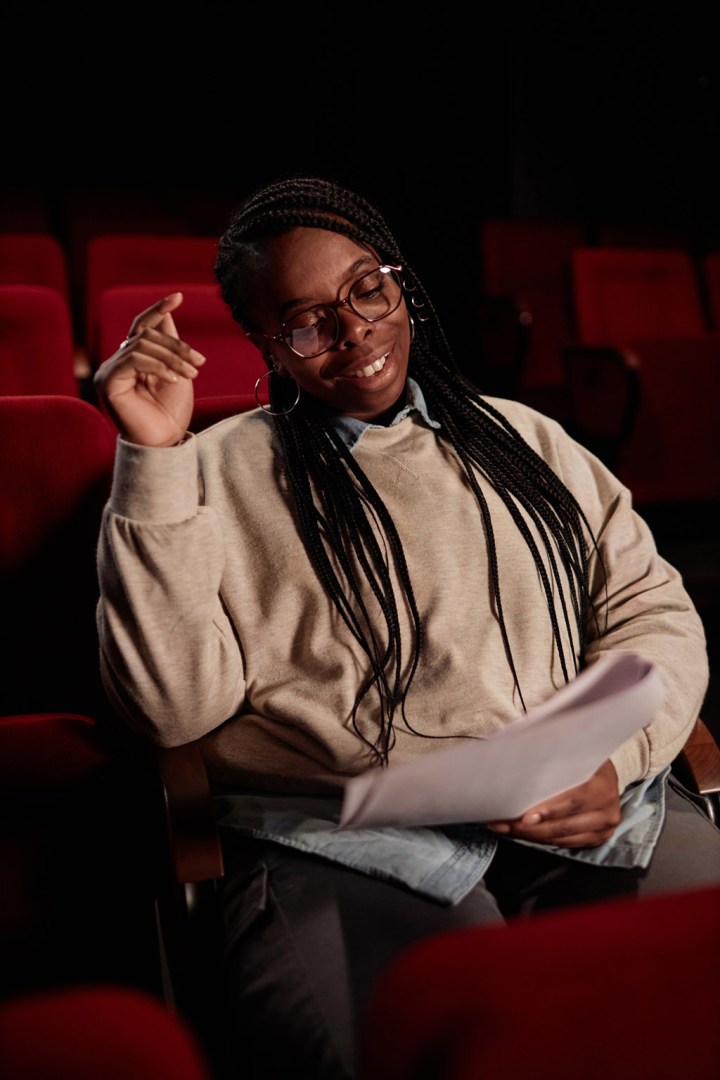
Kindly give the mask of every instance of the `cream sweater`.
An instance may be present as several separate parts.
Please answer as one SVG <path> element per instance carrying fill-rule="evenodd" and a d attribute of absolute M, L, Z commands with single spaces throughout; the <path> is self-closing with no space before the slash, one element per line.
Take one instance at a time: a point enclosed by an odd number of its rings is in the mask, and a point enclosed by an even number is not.
<path fill-rule="evenodd" d="M 370 755 L 349 722 L 355 694 L 368 671 L 366 658 L 322 588 L 300 542 L 274 422 L 259 409 L 223 421 L 175 448 L 149 449 L 118 440 L 114 485 L 103 519 L 97 556 L 101 596 L 98 608 L 102 676 L 111 701 L 133 728 L 166 747 L 200 738 L 211 778 L 264 791 L 336 793 L 346 779 L 371 765 Z M 443 739 L 421 738 L 396 718 L 397 739 L 390 762 L 428 753 L 511 722 L 521 712 L 491 599 L 485 538 L 479 510 L 454 452 L 416 411 L 393 427 L 368 427 L 352 453 L 385 501 L 401 537 L 426 635 L 421 661 L 408 698 L 407 718 L 414 729 Z M 677 571 L 658 555 L 652 536 L 620 482 L 555 422 L 518 403 L 490 398 L 578 498 L 598 539 L 608 579 L 591 563 L 591 585 L 602 613 L 607 598 L 607 625 L 590 626 L 586 663 L 609 651 L 630 650 L 660 665 L 668 693 L 661 713 L 613 756 L 621 787 L 659 772 L 681 749 L 700 710 L 709 677 L 703 626 Z M 483 484 L 494 524 L 504 615 L 527 709 L 543 701 L 565 683 L 554 652 L 547 608 L 531 553 L 489 484 Z M 373 740 L 378 700 L 372 689 L 362 704 L 358 721 Z M 407 612 L 401 611 L 403 642 L 412 638 Z"/>

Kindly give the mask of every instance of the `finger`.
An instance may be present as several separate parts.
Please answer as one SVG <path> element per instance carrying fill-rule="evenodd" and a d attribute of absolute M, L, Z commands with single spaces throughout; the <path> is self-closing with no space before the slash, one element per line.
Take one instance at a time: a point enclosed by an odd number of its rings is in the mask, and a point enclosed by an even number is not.
<path fill-rule="evenodd" d="M 178 308 L 183 302 L 183 292 L 175 292 L 161 299 L 135 317 L 128 334 L 128 339 L 143 329 L 160 327 L 166 319 L 169 337 L 180 338 L 170 313 Z"/>
<path fill-rule="evenodd" d="M 592 811 L 559 820 L 552 819 L 527 822 L 520 820 L 494 824 L 488 827 L 502 835 L 534 842 L 564 846 L 568 843 L 569 838 L 573 838 L 573 846 L 580 846 L 581 842 L 574 838 L 591 836 L 601 838 L 596 843 L 600 842 L 612 835 L 618 822 L 609 813 Z"/>
<path fill-rule="evenodd" d="M 161 367 L 176 377 L 194 379 L 198 374 L 198 370 L 205 362 L 205 356 L 182 341 L 173 341 L 173 348 L 169 348 L 161 341 L 155 341 L 139 336 L 130 339 L 119 354 L 122 358 L 122 366 L 143 372 L 157 372 Z"/>

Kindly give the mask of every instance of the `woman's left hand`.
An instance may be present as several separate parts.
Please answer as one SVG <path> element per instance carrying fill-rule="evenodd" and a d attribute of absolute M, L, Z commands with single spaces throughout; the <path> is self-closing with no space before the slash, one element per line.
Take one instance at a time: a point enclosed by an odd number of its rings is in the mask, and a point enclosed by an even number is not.
<path fill-rule="evenodd" d="M 621 813 L 617 774 L 611 761 L 607 760 L 586 782 L 540 803 L 526 811 L 520 818 L 508 821 L 487 823 L 490 829 L 513 838 L 571 848 L 596 847 L 608 840 L 621 820 Z"/>

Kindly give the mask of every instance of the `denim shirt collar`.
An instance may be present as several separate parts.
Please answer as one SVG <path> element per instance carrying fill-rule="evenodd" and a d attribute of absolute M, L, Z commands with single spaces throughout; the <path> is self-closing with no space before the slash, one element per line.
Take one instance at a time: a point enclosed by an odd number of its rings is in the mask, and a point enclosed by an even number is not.
<path fill-rule="evenodd" d="M 428 425 L 436 429 L 441 427 L 440 423 L 431 417 L 421 387 L 412 377 L 407 377 L 407 398 L 406 403 L 387 426 L 395 426 L 407 417 L 413 410 L 417 410 Z M 329 422 L 342 438 L 349 450 L 353 449 L 368 428 L 382 426 L 366 422 L 350 416 L 342 415 L 333 415 Z"/>

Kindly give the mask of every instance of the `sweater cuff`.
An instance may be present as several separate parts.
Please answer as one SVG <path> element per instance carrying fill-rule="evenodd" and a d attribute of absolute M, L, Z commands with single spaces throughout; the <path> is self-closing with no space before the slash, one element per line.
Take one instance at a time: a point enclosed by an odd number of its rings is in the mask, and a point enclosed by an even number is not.
<path fill-rule="evenodd" d="M 174 447 L 155 448 L 136 445 L 118 437 L 110 505 L 111 511 L 120 516 L 150 524 L 168 524 L 186 520 L 196 514 L 199 500 L 198 490 L 197 446 L 195 436 L 191 436 Z"/>

